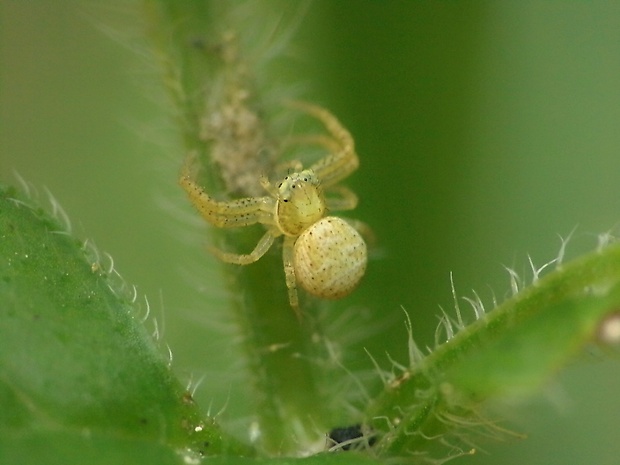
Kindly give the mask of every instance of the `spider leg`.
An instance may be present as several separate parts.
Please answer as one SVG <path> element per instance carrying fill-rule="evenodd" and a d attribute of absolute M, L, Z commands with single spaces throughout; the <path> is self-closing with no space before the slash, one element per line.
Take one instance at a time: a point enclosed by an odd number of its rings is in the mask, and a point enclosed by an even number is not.
<path fill-rule="evenodd" d="M 209 250 L 217 256 L 221 260 L 228 263 L 243 265 L 251 264 L 259 260 L 269 249 L 272 245 L 276 236 L 272 231 L 267 231 L 259 241 L 252 252 L 248 254 L 237 254 L 226 252 L 214 247 L 209 247 Z"/>
<path fill-rule="evenodd" d="M 358 200 L 357 195 L 349 189 L 343 186 L 332 186 L 326 190 L 326 204 L 329 211 L 352 210 L 357 206 Z M 332 192 L 337 192 L 338 197 L 332 197 L 328 195 Z"/>
<path fill-rule="evenodd" d="M 325 146 L 331 153 L 318 161 L 310 167 L 315 173 L 325 187 L 332 186 L 349 175 L 359 167 L 359 160 L 355 150 L 353 138 L 348 130 L 344 128 L 337 118 L 324 108 L 304 102 L 292 101 L 289 105 L 313 116 L 321 121 L 328 131 L 331 137 L 320 135 L 301 137 L 298 140 Z"/>
<path fill-rule="evenodd" d="M 308 135 L 300 135 L 290 136 L 286 141 L 286 146 L 301 145 L 315 145 L 322 146 L 327 149 L 331 153 L 335 153 L 342 149 L 341 147 L 335 139 L 327 135 L 321 134 L 312 134 Z M 294 171 L 301 171 L 301 165 L 300 167 Z M 290 165 L 294 168 L 296 166 Z"/>
<path fill-rule="evenodd" d="M 283 248 L 283 260 L 286 284 L 288 291 L 289 301 L 292 308 L 295 312 L 298 318 L 301 320 L 302 314 L 299 306 L 299 302 L 297 290 L 297 283 L 293 261 L 295 237 L 286 236 L 284 239 Z"/>
<path fill-rule="evenodd" d="M 246 226 L 257 223 L 271 224 L 273 212 L 275 205 L 274 199 L 270 197 L 256 197 L 237 199 L 229 201 L 218 201 L 209 196 L 196 182 L 191 179 L 188 171 L 184 169 L 179 181 L 180 185 L 187 193 L 191 201 L 206 221 L 218 227 L 226 228 Z"/>
<path fill-rule="evenodd" d="M 264 174 L 260 174 L 259 181 L 264 190 L 270 194 L 273 198 L 277 198 L 278 196 L 278 189 L 270 182 L 268 177 Z"/>

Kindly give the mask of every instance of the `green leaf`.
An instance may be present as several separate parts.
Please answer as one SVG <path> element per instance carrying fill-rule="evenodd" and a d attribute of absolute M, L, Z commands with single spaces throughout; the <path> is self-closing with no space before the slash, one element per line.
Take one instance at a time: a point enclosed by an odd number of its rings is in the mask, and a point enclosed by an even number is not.
<path fill-rule="evenodd" d="M 4 444 L 3 450 L 18 450 L 39 439 L 64 450 L 77 441 L 89 450 L 105 451 L 109 442 L 128 444 L 150 444 L 154 447 L 167 447 L 171 450 L 188 449 L 197 454 L 213 455 L 236 449 L 236 443 L 224 437 L 212 420 L 204 417 L 171 371 L 167 359 L 143 326 L 134 298 L 113 270 L 103 270 L 95 255 L 69 234 L 61 224 L 41 209 L 33 207 L 12 189 L 0 188 L 0 412 L 0 435 Z"/>
<path fill-rule="evenodd" d="M 465 429 L 472 431 L 478 428 L 497 433 L 499 429 L 483 417 L 482 403 L 494 399 L 509 399 L 530 395 L 577 354 L 587 344 L 598 341 L 603 327 L 617 316 L 620 305 L 620 247 L 615 244 L 562 266 L 522 291 L 470 325 L 461 329 L 448 341 L 424 357 L 411 340 L 412 356 L 410 367 L 387 382 L 385 391 L 369 409 L 369 422 L 385 433 L 378 447 L 392 453 L 433 448 L 432 439 L 454 440 Z M 459 315 L 452 323 L 444 323 L 458 326 Z"/>
<path fill-rule="evenodd" d="M 65 430 L 63 431 L 34 431 L 22 432 L 18 435 L 3 435 L 0 439 L 0 463 L 5 464 L 59 465 L 74 464 L 104 465 L 134 463 L 144 463 L 164 465 L 184 464 L 183 456 L 177 453 L 167 445 L 148 440 L 122 437 L 97 433 L 83 433 L 79 431 Z"/>
<path fill-rule="evenodd" d="M 595 339 L 597 330 L 606 315 L 617 311 L 617 307 L 620 302 L 620 286 L 617 285 L 602 295 L 590 295 L 551 304 L 505 333 L 490 341 L 482 347 L 473 349 L 460 363 L 453 366 L 446 372 L 445 379 L 462 392 L 467 392 L 472 399 L 486 399 L 498 396 L 508 397 L 528 395 L 554 374 L 576 355 L 581 348 Z"/>

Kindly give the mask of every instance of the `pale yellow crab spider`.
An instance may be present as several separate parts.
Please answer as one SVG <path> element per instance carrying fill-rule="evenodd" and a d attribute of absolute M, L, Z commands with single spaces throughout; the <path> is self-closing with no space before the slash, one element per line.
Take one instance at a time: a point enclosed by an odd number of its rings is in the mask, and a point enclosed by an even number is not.
<path fill-rule="evenodd" d="M 367 246 L 356 228 L 360 223 L 331 216 L 331 211 L 350 210 L 357 206 L 357 197 L 350 189 L 336 184 L 358 169 L 359 162 L 352 136 L 329 111 L 313 104 L 292 101 L 289 105 L 311 115 L 323 123 L 330 135 L 297 136 L 293 142 L 320 145 L 329 153 L 307 169 L 303 169 L 300 162 L 291 162 L 296 170 L 273 185 L 265 176 L 260 176 L 260 183 L 269 195 L 261 197 L 251 197 L 225 201 L 217 201 L 210 196 L 193 180 L 190 169 L 191 157 L 186 162 L 179 180 L 191 201 L 205 219 L 216 227 L 225 228 L 241 227 L 260 223 L 268 229 L 250 254 L 233 254 L 213 248 L 215 255 L 224 262 L 245 265 L 255 262 L 265 254 L 279 236 L 284 236 L 283 249 L 283 261 L 286 283 L 291 307 L 299 314 L 298 284 L 311 294 L 325 299 L 337 299 L 348 295 L 357 285 L 365 272 L 367 260 Z"/>

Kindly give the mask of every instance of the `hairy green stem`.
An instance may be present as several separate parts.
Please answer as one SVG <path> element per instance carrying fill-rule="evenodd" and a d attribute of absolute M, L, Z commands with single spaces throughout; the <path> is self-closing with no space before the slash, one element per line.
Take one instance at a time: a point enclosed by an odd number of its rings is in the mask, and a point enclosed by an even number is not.
<path fill-rule="evenodd" d="M 155 56 L 163 68 L 165 84 L 171 96 L 183 138 L 183 153 L 192 155 L 200 169 L 198 177 L 202 187 L 211 195 L 231 195 L 231 191 L 251 192 L 251 187 L 234 183 L 249 176 L 256 185 L 261 174 L 257 167 L 268 166 L 271 160 L 256 161 L 263 153 L 252 146 L 262 133 L 266 139 L 272 131 L 266 115 L 273 111 L 262 95 L 273 90 L 258 88 L 258 71 L 254 66 L 255 57 L 246 60 L 245 49 L 248 42 L 235 2 L 180 2 L 169 0 L 145 0 L 148 20 L 148 34 L 153 40 Z M 288 301 L 281 255 L 281 247 L 278 243 L 256 263 L 246 266 L 220 264 L 231 290 L 231 310 L 235 315 L 246 358 L 258 427 L 254 433 L 260 447 L 272 453 L 288 453 L 315 447 L 322 439 L 325 403 L 320 392 L 318 380 L 322 375 L 313 362 L 316 350 L 311 341 L 316 327 L 298 320 Z M 260 227 L 232 232 L 210 227 L 210 234 L 215 243 L 222 248 L 246 253 L 254 247 L 261 234 Z M 278 3 L 255 3 L 252 12 L 253 25 L 271 22 Z M 239 153 L 245 149 L 252 153 L 246 157 Z M 205 124 L 209 125 L 208 137 L 204 135 Z M 232 157 L 239 157 L 239 161 L 231 164 Z M 206 308 L 205 312 L 217 310 Z"/>

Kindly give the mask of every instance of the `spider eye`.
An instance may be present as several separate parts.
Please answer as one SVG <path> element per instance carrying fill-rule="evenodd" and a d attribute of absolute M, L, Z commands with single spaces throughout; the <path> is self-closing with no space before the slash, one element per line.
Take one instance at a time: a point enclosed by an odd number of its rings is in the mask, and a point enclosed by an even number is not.
<path fill-rule="evenodd" d="M 287 199 L 283 199 L 283 202 L 287 202 L 290 200 Z"/>

